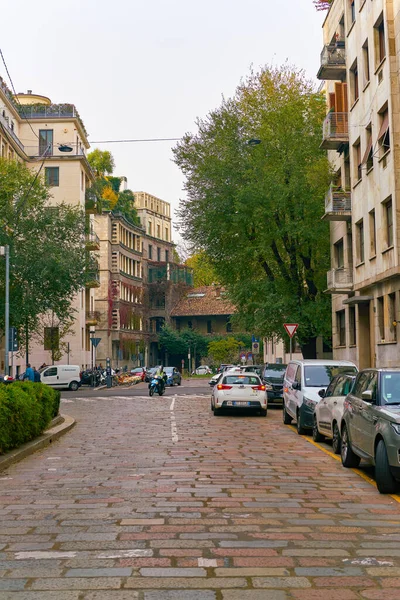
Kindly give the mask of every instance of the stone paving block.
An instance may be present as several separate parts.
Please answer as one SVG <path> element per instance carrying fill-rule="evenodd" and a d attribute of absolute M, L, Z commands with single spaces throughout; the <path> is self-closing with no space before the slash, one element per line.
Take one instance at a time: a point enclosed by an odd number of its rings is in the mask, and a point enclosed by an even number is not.
<path fill-rule="evenodd" d="M 300 590 L 291 590 L 291 597 L 296 600 L 358 600 L 359 598 L 357 592 L 348 589 L 342 588 L 336 588 L 334 589 L 324 589 L 323 591 L 314 589 Z"/>
<path fill-rule="evenodd" d="M 53 578 L 34 580 L 31 585 L 31 590 L 78 590 L 80 591 L 94 589 L 106 590 L 111 589 L 122 589 L 122 582 L 121 578 L 115 577 L 98 577 L 76 578 L 69 577 L 67 578 Z"/>
<path fill-rule="evenodd" d="M 263 577 L 257 578 L 253 578 L 252 581 L 254 588 L 296 588 L 311 588 L 311 583 L 307 578 L 303 577 L 270 577 L 269 578 Z"/>
<path fill-rule="evenodd" d="M 144 600 L 216 600 L 216 594 L 214 591 L 206 590 L 168 590 L 166 591 L 158 590 L 156 591 L 148 591 L 144 592 Z"/>
<path fill-rule="evenodd" d="M 359 592 L 362 599 L 369 600 L 398 600 L 400 597 L 400 587 L 397 587 L 397 589 L 371 589 L 363 590 Z"/>
<path fill-rule="evenodd" d="M 141 525 L 145 526 L 156 525 L 162 525 L 166 522 L 164 518 L 158 518 L 160 519 L 155 518 L 151 519 L 137 518 L 128 518 L 130 519 L 125 519 L 121 520 L 120 524 L 121 526 L 132 525 Z"/>
<path fill-rule="evenodd" d="M 15 591 L 11 592 L 0 592 L 0 600 L 81 600 L 81 595 L 79 591 L 61 591 L 59 590 L 54 592 L 42 591 L 39 592 L 35 591 L 25 591 L 19 592 Z"/>
<path fill-rule="evenodd" d="M 0 594 L 2 590 L 8 590 L 6 591 L 16 590 L 16 591 L 24 589 L 27 582 L 27 579 L 7 579 L 4 578 L 0 579 Z"/>
<path fill-rule="evenodd" d="M 318 567 L 312 568 L 300 567 L 296 567 L 295 570 L 296 575 L 300 576 L 315 577 L 357 576 L 363 576 L 363 569 L 356 567 L 330 568 Z"/>
<path fill-rule="evenodd" d="M 186 590 L 195 589 L 214 589 L 218 590 L 226 588 L 243 588 L 247 587 L 247 581 L 243 578 L 185 578 L 160 578 L 135 577 L 127 579 L 124 585 L 125 588 L 139 589 L 182 589 Z"/>
<path fill-rule="evenodd" d="M 222 593 L 222 600 L 288 600 L 288 596 L 285 591 L 277 590 L 223 590 Z M 338 598 L 334 599 L 338 600 Z"/>
<path fill-rule="evenodd" d="M 139 593 L 132 590 L 116 590 L 100 591 L 87 591 L 81 596 L 79 600 L 139 600 Z"/>
<path fill-rule="evenodd" d="M 230 577 L 240 576 L 245 577 L 253 577 L 286 576 L 290 576 L 290 572 L 286 569 L 282 568 L 263 568 L 255 567 L 247 568 L 215 568 L 215 576 Z"/>
<path fill-rule="evenodd" d="M 81 568 L 70 569 L 65 573 L 65 577 L 117 577 L 129 577 L 132 573 L 132 568 L 108 568 L 104 568 L 80 569 Z"/>
<path fill-rule="evenodd" d="M 180 568 L 141 568 L 140 573 L 142 576 L 149 577 L 205 577 L 208 573 L 202 568 L 190 568 L 186 569 Z"/>

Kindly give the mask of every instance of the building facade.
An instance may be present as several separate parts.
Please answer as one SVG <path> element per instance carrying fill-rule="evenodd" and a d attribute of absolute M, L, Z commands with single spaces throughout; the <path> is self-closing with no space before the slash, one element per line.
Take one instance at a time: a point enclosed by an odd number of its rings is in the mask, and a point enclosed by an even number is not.
<path fill-rule="evenodd" d="M 84 125 L 74 105 L 70 104 L 53 104 L 49 98 L 33 94 L 30 90 L 25 94 L 18 94 L 15 99 L 1 78 L 0 80 L 0 155 L 4 158 L 23 161 L 35 172 L 39 169 L 45 156 L 43 171 L 45 182 L 49 185 L 51 195 L 50 206 L 55 206 L 62 202 L 85 209 L 88 188 L 95 179 L 86 157 L 86 152 L 89 146 Z M 98 285 L 98 265 L 95 256 L 90 256 L 90 274 L 86 286 L 76 297 L 72 307 L 75 311 L 74 325 L 63 341 L 66 352 L 59 362 L 79 365 L 83 368 L 91 364 L 90 330 L 94 327 L 90 318 L 94 308 L 94 297 L 93 288 Z M 39 336 L 42 342 L 33 340 L 29 360 L 35 366 L 51 362 L 51 353 L 46 342 L 46 332 Z M 85 243 L 87 252 L 92 253 L 99 249 L 94 231 L 93 215 L 87 214 L 87 231 Z M 25 370 L 25 357 L 17 353 L 12 358 L 14 368 L 13 375 Z"/>
<path fill-rule="evenodd" d="M 323 125 L 322 147 L 326 149 L 335 170 L 335 177 L 325 199 L 325 219 L 330 222 L 331 250 L 331 267 L 327 279 L 327 291 L 332 294 L 333 349 L 335 358 L 353 360 L 362 368 L 373 366 L 399 366 L 399 349 L 398 328 L 400 291 L 399 220 L 399 136 L 400 0 L 333 0 L 323 26 L 324 43 L 318 77 L 324 81 L 327 101 L 327 115 Z"/>

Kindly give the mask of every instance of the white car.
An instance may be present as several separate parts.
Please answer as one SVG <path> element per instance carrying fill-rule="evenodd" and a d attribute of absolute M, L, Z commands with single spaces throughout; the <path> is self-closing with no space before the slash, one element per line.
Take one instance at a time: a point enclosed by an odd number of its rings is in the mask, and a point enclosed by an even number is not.
<path fill-rule="evenodd" d="M 223 367 L 219 369 L 217 373 L 213 375 L 209 382 L 210 387 L 211 386 L 214 386 L 219 380 L 224 372 L 228 371 L 227 370 L 235 368 L 234 365 L 224 365 Z"/>
<path fill-rule="evenodd" d="M 221 414 L 222 409 L 233 410 L 237 408 L 260 412 L 262 416 L 267 416 L 267 394 L 266 389 L 259 376 L 254 373 L 241 374 L 230 371 L 226 371 L 221 377 L 219 381 L 214 387 L 212 391 L 211 404 L 211 408 L 215 416 Z"/>
<path fill-rule="evenodd" d="M 193 374 L 200 375 L 208 374 L 212 374 L 212 371 L 209 366 L 208 366 L 202 365 L 204 366 L 199 366 L 194 372 Z"/>
<path fill-rule="evenodd" d="M 314 415 L 313 438 L 315 442 L 320 442 L 327 438 L 332 439 L 332 447 L 335 454 L 340 454 L 341 446 L 341 437 L 340 430 L 344 408 L 344 402 L 347 394 L 351 392 L 355 379 L 355 375 L 343 374 L 333 378 L 326 391 L 321 390 L 320 395 L 322 399 L 316 406 Z"/>

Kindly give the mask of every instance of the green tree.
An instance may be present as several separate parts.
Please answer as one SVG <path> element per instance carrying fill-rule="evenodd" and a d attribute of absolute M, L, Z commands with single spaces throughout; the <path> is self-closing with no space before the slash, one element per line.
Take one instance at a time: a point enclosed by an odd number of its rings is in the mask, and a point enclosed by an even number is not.
<path fill-rule="evenodd" d="M 203 250 L 199 252 L 194 254 L 186 260 L 185 264 L 192 268 L 193 268 L 194 280 L 194 287 L 203 286 L 209 286 L 214 283 L 218 283 L 218 276 L 211 263 L 207 255 Z"/>
<path fill-rule="evenodd" d="M 40 176 L 36 177 L 23 163 L 0 159 L 0 245 L 10 245 L 10 325 L 25 330 L 25 338 L 38 326 L 39 316 L 51 311 L 65 319 L 72 312 L 71 303 L 75 295 L 85 283 L 86 271 L 84 240 L 85 224 L 84 213 L 80 208 L 62 204 L 52 207 L 50 193 Z M 4 327 L 4 301 L 5 267 L 3 259 L 0 263 L 0 329 Z"/>
<path fill-rule="evenodd" d="M 187 200 L 181 202 L 178 214 L 180 230 L 187 243 L 204 251 L 218 274 L 221 283 L 227 286 L 230 298 L 238 309 L 233 321 L 244 330 L 267 336 L 282 336 L 284 321 L 299 322 L 299 341 L 305 356 L 314 357 L 316 352 L 316 336 L 330 336 L 330 299 L 324 292 L 329 261 L 329 226 L 320 220 L 324 210 L 323 198 L 331 180 L 331 170 L 325 153 L 320 150 L 321 128 L 326 109 L 324 97 L 316 92 L 302 72 L 288 66 L 278 68 L 266 68 L 249 76 L 238 88 L 234 97 L 223 101 L 221 106 L 197 122 L 198 130 L 196 134 L 186 134 L 174 150 L 175 161 L 186 177 Z"/>
<path fill-rule="evenodd" d="M 104 177 L 113 173 L 115 166 L 114 159 L 110 151 L 102 151 L 97 148 L 90 152 L 87 157 L 90 165 L 98 177 Z"/>
<path fill-rule="evenodd" d="M 213 362 L 217 364 L 226 363 L 237 363 L 239 360 L 239 352 L 242 345 L 242 342 L 235 339 L 235 338 L 230 337 L 228 338 L 210 342 L 208 346 L 208 355 L 212 358 Z"/>

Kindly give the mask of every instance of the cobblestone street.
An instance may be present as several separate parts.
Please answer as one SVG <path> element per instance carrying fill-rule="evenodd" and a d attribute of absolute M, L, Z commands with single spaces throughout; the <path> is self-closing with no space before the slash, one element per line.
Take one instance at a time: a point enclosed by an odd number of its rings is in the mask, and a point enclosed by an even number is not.
<path fill-rule="evenodd" d="M 64 396 L 61 411 L 78 419 L 75 428 L 55 444 L 0 473 L 0 600 L 211 600 L 398 600 L 400 596 L 400 505 L 394 497 L 380 495 L 373 485 L 352 471 L 343 469 L 339 462 L 282 423 L 281 410 L 269 410 L 267 418 L 241 415 L 213 417 L 207 388 L 199 395 L 191 395 L 191 387 L 169 390 L 164 398 L 139 396 Z"/>

